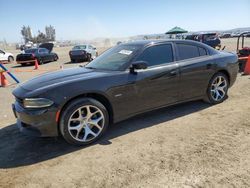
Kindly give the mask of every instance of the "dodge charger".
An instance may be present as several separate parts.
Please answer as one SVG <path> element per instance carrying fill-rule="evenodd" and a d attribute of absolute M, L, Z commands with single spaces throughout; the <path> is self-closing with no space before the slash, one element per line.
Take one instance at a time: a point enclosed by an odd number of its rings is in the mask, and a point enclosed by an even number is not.
<path fill-rule="evenodd" d="M 109 125 L 126 119 L 137 114 L 172 105 L 184 102 L 203 99 L 203 100 L 212 104 L 217 104 L 223 102 L 227 97 L 228 90 L 234 83 L 236 79 L 238 70 L 238 60 L 235 54 L 216 50 L 205 44 L 194 41 L 184 40 L 158 40 L 154 41 L 144 40 L 118 45 L 108 50 L 85 66 L 76 67 L 45 74 L 34 78 L 22 84 L 12 92 L 16 99 L 12 107 L 14 113 L 17 118 L 17 124 L 21 132 L 38 136 L 55 136 L 62 135 L 67 142 L 77 145 L 84 145 L 89 144 L 99 139 L 107 129 Z"/>

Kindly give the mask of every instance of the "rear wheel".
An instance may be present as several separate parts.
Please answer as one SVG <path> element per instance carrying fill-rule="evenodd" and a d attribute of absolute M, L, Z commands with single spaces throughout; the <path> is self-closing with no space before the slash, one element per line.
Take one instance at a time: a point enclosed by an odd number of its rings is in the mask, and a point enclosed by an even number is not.
<path fill-rule="evenodd" d="M 87 61 L 89 62 L 93 60 L 91 54 L 87 54 Z"/>
<path fill-rule="evenodd" d="M 41 59 L 39 59 L 37 60 L 39 65 L 45 64 L 44 63 L 42 59 Z"/>
<path fill-rule="evenodd" d="M 86 145 L 91 143 L 99 139 L 107 129 L 109 122 L 108 113 L 104 105 L 103 105 L 98 101 L 94 99 L 90 98 L 85 98 L 81 99 L 78 99 L 70 103 L 67 107 L 63 112 L 61 116 L 60 123 L 60 131 L 65 140 L 71 144 L 78 145 Z"/>
<path fill-rule="evenodd" d="M 55 54 L 54 61 L 57 61 L 58 60 L 58 56 L 56 55 Z"/>
<path fill-rule="evenodd" d="M 14 60 L 15 59 L 11 56 L 8 57 L 8 62 L 13 62 Z"/>
<path fill-rule="evenodd" d="M 210 81 L 207 90 L 207 98 L 204 100 L 212 104 L 217 104 L 222 102 L 227 98 L 227 94 L 229 85 L 228 77 L 223 73 L 219 72 L 214 75 Z"/>

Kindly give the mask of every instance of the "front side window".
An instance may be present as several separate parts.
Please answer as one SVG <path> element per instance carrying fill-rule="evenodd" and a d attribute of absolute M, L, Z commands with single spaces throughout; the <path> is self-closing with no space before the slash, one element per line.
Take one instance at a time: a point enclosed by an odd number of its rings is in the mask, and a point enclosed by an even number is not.
<path fill-rule="evenodd" d="M 162 64 L 169 63 L 174 61 L 173 57 L 173 53 L 172 46 L 171 44 L 166 44 L 162 45 L 159 45 L 150 47 L 144 50 L 144 52 L 136 59 L 139 61 L 146 61 L 148 64 L 148 66 L 154 66 Z"/>
<path fill-rule="evenodd" d="M 189 59 L 198 57 L 200 56 L 198 47 L 193 45 L 185 44 L 177 44 L 176 43 L 179 54 L 179 60 Z"/>

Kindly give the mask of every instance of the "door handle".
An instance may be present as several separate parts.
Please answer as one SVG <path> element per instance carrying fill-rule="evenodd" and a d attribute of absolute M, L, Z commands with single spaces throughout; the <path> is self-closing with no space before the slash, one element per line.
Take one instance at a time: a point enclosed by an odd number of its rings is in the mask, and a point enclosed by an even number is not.
<path fill-rule="evenodd" d="M 177 70 L 174 70 L 170 72 L 170 76 L 176 76 L 177 74 Z"/>

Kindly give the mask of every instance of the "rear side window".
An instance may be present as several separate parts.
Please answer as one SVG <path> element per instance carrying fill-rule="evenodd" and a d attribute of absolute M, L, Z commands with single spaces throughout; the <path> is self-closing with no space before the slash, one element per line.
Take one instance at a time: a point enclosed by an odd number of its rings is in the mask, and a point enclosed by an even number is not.
<path fill-rule="evenodd" d="M 199 55 L 202 56 L 206 56 L 207 54 L 207 53 L 206 49 L 205 49 L 201 47 L 199 47 Z"/>
<path fill-rule="evenodd" d="M 167 63 L 173 62 L 173 54 L 172 45 L 170 44 L 165 44 L 163 45 L 159 45 L 150 47 L 145 50 L 144 51 L 142 55 L 136 60 L 140 60 L 145 61 L 148 63 L 148 66 L 153 66 L 162 64 Z"/>
<path fill-rule="evenodd" d="M 180 61 L 181 60 L 188 59 L 198 57 L 200 56 L 199 51 L 197 46 L 190 45 L 186 44 L 177 44 L 176 43 L 179 54 Z"/>

